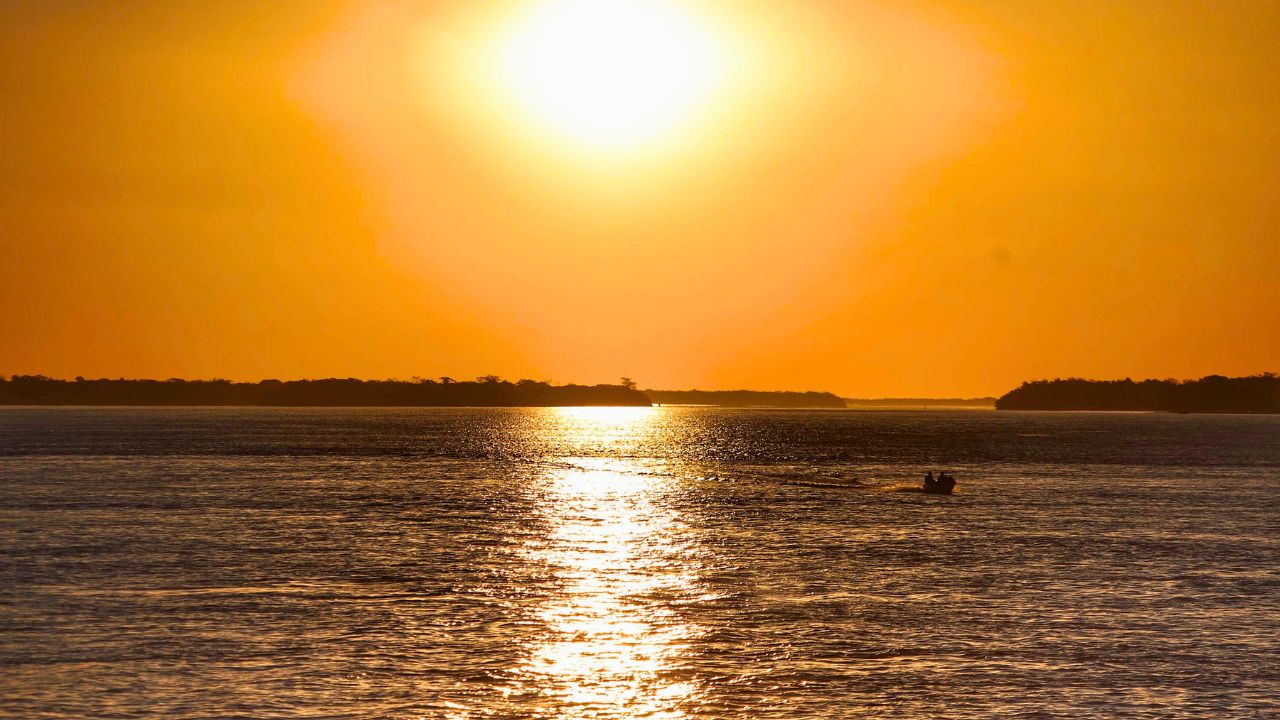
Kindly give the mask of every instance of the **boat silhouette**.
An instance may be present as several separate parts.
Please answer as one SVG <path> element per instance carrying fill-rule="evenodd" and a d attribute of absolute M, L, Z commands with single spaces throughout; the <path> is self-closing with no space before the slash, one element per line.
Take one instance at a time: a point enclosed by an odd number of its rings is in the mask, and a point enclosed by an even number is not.
<path fill-rule="evenodd" d="M 922 492 L 933 494 L 942 494 L 951 495 L 956 485 L 955 478 L 944 473 L 940 473 L 938 477 L 934 478 L 931 474 L 926 477 L 921 488 Z"/>

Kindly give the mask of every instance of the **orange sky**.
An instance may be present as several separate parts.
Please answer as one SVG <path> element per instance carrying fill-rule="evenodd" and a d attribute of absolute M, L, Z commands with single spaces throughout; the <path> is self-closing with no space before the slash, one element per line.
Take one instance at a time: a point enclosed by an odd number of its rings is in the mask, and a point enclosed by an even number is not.
<path fill-rule="evenodd" d="M 1280 4 L 1269 0 L 1068 2 L 996 0 L 690 2 L 707 29 L 733 47 L 720 93 L 669 135 L 619 154 L 551 136 L 478 70 L 493 37 L 530 2 L 499 2 L 47 3 L 0 5 L 0 373 L 148 377 L 500 376 L 590 382 L 633 376 L 645 387 L 823 389 L 858 396 L 997 394 L 1036 376 L 1181 377 L 1280 370 L 1280 38 Z"/>

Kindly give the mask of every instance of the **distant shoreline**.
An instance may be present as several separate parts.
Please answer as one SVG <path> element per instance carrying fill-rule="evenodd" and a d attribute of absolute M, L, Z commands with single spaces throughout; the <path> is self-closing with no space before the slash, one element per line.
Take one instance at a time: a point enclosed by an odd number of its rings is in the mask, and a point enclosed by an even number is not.
<path fill-rule="evenodd" d="M 1077 378 L 1029 381 L 999 398 L 842 398 L 830 392 L 808 391 L 700 390 L 642 390 L 626 377 L 616 384 L 558 385 L 532 380 L 507 381 L 492 375 L 461 382 L 451 378 L 399 380 L 369 380 L 338 378 L 248 382 L 222 380 L 84 379 L 66 380 L 37 375 L 0 376 L 0 406 L 161 407 L 287 407 L 308 408 L 481 407 L 668 406 L 779 409 L 921 410 L 1136 412 L 1250 414 L 1280 414 L 1280 377 L 1266 373 L 1247 377 L 1208 376 L 1197 380 L 1085 380 Z"/>
<path fill-rule="evenodd" d="M 845 406 L 843 400 L 832 393 L 811 391 L 806 392 L 737 390 L 723 391 L 688 390 L 660 390 L 650 389 L 643 391 L 658 405 L 669 405 L 753 408 L 788 408 L 839 409 Z"/>
<path fill-rule="evenodd" d="M 847 407 L 862 409 L 929 409 L 933 408 L 954 409 L 980 409 L 989 410 L 995 408 L 996 397 L 982 397 L 980 398 L 886 398 L 878 399 L 856 398 L 842 398 Z"/>

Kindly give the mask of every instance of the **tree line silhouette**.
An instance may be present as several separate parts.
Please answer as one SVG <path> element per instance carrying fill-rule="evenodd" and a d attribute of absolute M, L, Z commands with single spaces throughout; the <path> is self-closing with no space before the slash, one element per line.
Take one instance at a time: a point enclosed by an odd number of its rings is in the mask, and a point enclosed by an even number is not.
<path fill-rule="evenodd" d="M 1280 413 L 1280 379 L 1273 372 L 1259 375 L 1233 378 L 1217 375 L 1186 381 L 1149 379 L 1138 382 L 1129 379 L 1109 381 L 1101 381 L 1073 378 L 1025 382 L 1019 387 L 996 400 L 996 408 L 1002 410 L 1110 410 L 1227 413 Z"/>
<path fill-rule="evenodd" d="M 71 381 L 36 375 L 17 375 L 7 378 L 0 376 L 0 404 L 17 405 L 300 406 L 405 406 L 484 407 L 609 405 L 646 406 L 654 403 L 749 407 L 845 407 L 837 395 L 821 392 L 705 391 L 640 390 L 633 380 L 624 377 L 616 384 L 586 385 L 557 385 L 531 380 L 508 381 L 492 374 L 469 381 L 457 381 L 452 378 L 398 380 L 322 379 L 284 381 L 270 379 L 254 383 L 223 380 L 86 379 L 79 377 Z"/>
<path fill-rule="evenodd" d="M 247 382 L 220 380 L 77 379 L 70 381 L 35 375 L 0 376 L 0 405 L 323 406 L 441 406 L 445 407 L 588 406 L 646 406 L 656 403 L 739 407 L 844 408 L 844 400 L 826 392 L 688 391 L 641 390 L 627 377 L 616 384 L 558 385 L 532 380 L 507 381 L 491 374 L 471 381 L 456 381 L 451 378 L 398 380 L 327 379 Z M 1280 376 L 1265 374 L 1235 378 L 1213 375 L 1196 380 L 1095 381 L 1076 378 L 1029 381 L 995 401 L 998 410 L 1105 410 L 1244 413 L 1280 413 Z"/>
<path fill-rule="evenodd" d="M 619 384 L 583 385 L 554 385 L 534 380 L 507 381 L 492 375 L 461 383 L 450 378 L 399 380 L 321 379 L 284 381 L 267 379 L 257 383 L 222 380 L 77 379 L 70 381 L 35 375 L 18 375 L 8 378 L 0 377 L 0 404 L 21 405 L 296 406 L 497 406 L 649 406 L 652 401 L 626 377 Z"/>

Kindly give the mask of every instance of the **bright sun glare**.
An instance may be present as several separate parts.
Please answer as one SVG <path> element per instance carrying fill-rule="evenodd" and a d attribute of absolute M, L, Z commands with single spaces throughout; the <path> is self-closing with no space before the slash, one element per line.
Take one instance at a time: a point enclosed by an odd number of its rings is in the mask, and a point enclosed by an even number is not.
<path fill-rule="evenodd" d="M 602 149 L 626 149 L 664 134 L 684 122 L 712 92 L 724 73 L 723 49 L 705 25 L 687 11 L 667 0 L 546 0 L 532 7 L 514 26 L 502 45 L 498 68 L 509 91 L 523 110 L 564 137 Z"/>

